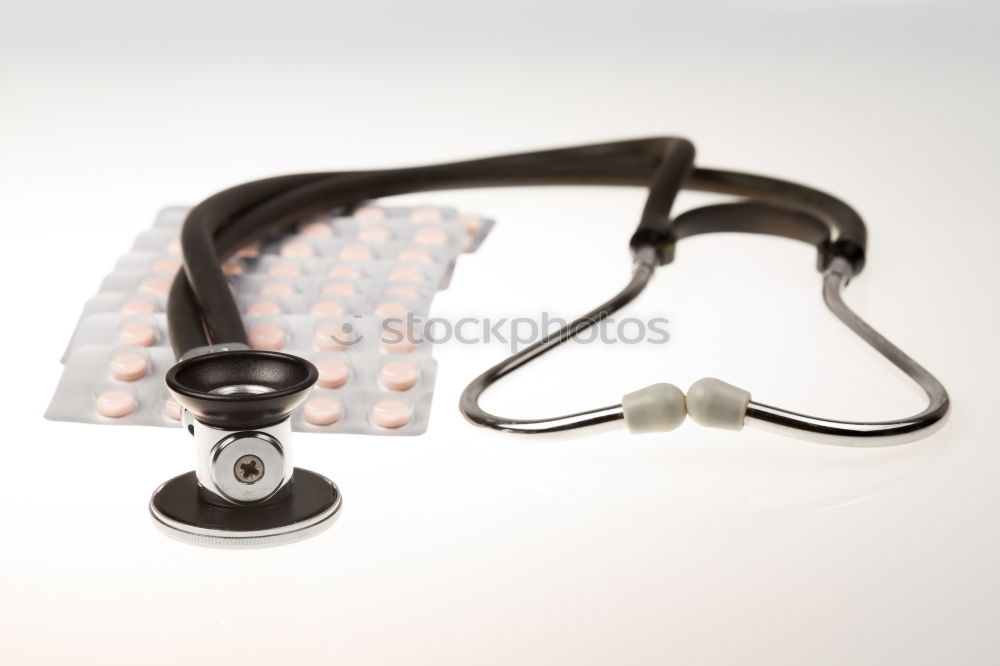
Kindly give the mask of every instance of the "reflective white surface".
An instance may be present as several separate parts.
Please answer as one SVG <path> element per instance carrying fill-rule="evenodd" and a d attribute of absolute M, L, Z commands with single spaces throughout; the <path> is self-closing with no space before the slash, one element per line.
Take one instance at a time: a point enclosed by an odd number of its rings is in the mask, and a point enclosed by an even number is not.
<path fill-rule="evenodd" d="M 156 7 L 101 0 L 89 3 L 6 3 L 0 7 L 0 82 L 5 90 L 0 131 L 0 209 L 4 235 L 4 436 L 0 512 L 6 538 L 0 551 L 0 659 L 5 663 L 73 663 L 610 664 L 989 664 L 996 660 L 1000 585 L 997 303 L 999 228 L 996 9 L 951 3 L 832 3 L 826 7 L 772 1 L 753 11 L 722 3 L 553 3 L 545 8 L 519 0 L 487 7 L 433 1 L 402 8 L 173 2 Z M 829 190 L 856 206 L 870 225 L 869 265 L 844 293 L 849 305 L 939 377 L 954 399 L 951 420 L 935 437 L 897 449 L 855 450 L 818 446 L 748 430 L 735 434 L 687 425 L 663 437 L 618 433 L 544 444 L 474 429 L 456 411 L 466 381 L 507 352 L 500 346 L 443 345 L 430 430 L 420 438 L 296 435 L 296 463 L 331 477 L 345 496 L 336 526 L 311 541 L 244 553 L 194 548 L 166 539 L 150 526 L 145 502 L 158 483 L 193 466 L 192 444 L 180 431 L 45 422 L 40 417 L 59 373 L 58 357 L 83 302 L 162 204 L 194 202 L 229 184 L 280 172 L 414 163 L 658 133 L 682 133 L 696 142 L 701 164 L 781 175 Z M 875 418 L 912 413 L 921 398 L 824 310 L 812 249 L 770 237 L 718 236 L 688 239 L 629 314 L 668 317 L 671 341 L 663 346 L 569 346 L 487 393 L 484 407 L 531 417 L 613 403 L 625 393 L 658 380 L 685 386 L 706 375 L 747 387 L 760 401 L 829 417 Z M 445 193 L 414 198 L 480 210 L 500 220 L 479 253 L 461 258 L 452 287 L 434 303 L 440 316 L 574 316 L 612 293 L 628 273 L 627 241 L 643 203 L 638 190 L 551 189 Z"/>

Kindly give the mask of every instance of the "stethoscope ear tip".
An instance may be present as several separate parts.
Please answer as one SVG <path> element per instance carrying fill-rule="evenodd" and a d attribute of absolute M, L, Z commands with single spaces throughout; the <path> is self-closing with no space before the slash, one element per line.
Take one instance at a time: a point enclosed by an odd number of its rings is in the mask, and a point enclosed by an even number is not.
<path fill-rule="evenodd" d="M 680 426 L 689 414 L 694 421 L 702 426 L 730 430 L 742 430 L 747 407 L 750 401 L 750 392 L 714 378 L 703 378 L 693 383 L 686 394 L 674 384 L 658 383 L 628 394 L 622 398 L 622 412 L 629 431 L 634 434 L 671 431 Z"/>
<path fill-rule="evenodd" d="M 667 383 L 657 383 L 623 396 L 621 404 L 625 422 L 629 431 L 634 434 L 672 431 L 683 423 L 687 415 L 684 392 L 675 385 Z"/>
<path fill-rule="evenodd" d="M 687 412 L 697 424 L 707 427 L 730 430 L 742 430 L 747 408 L 751 398 L 750 392 L 715 378 L 701 378 L 693 383 L 686 394 Z"/>

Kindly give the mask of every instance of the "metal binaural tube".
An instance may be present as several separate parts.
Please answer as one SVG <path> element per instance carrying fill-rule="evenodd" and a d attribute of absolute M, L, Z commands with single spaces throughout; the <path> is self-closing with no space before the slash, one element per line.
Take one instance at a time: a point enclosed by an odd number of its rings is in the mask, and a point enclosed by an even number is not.
<path fill-rule="evenodd" d="M 806 415 L 753 401 L 748 404 L 744 424 L 784 435 L 821 443 L 855 447 L 877 447 L 904 444 L 927 436 L 943 425 L 949 406 L 949 396 L 943 385 L 926 369 L 880 334 L 847 306 L 841 292 L 852 274 L 849 263 L 839 259 L 833 261 L 824 276 L 823 291 L 824 300 L 832 313 L 867 343 L 914 381 L 927 394 L 928 404 L 925 409 L 914 415 L 891 420 L 862 422 L 834 420 Z"/>
<path fill-rule="evenodd" d="M 619 422 L 624 426 L 624 415 L 620 404 L 608 406 L 576 413 L 541 419 L 519 419 L 497 416 L 482 409 L 479 405 L 479 397 L 491 384 L 560 344 L 567 341 L 608 317 L 634 300 L 648 284 L 658 264 L 657 250 L 650 246 L 643 246 L 635 250 L 632 276 L 628 284 L 617 294 L 593 310 L 487 370 L 472 381 L 465 389 L 460 400 L 460 411 L 472 423 L 507 432 L 530 434 L 553 433 Z"/>

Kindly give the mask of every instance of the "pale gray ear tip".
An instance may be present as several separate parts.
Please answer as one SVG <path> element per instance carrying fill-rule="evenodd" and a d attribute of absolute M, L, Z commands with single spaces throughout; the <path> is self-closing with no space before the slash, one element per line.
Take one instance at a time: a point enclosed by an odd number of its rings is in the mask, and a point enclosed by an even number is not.
<path fill-rule="evenodd" d="M 702 378 L 693 383 L 687 392 L 686 403 L 688 413 L 694 421 L 704 426 L 732 430 L 742 430 L 746 410 L 750 399 L 750 392 L 715 378 Z"/>
<path fill-rule="evenodd" d="M 664 432 L 674 430 L 682 424 L 687 414 L 686 400 L 683 391 L 676 386 L 666 383 L 658 383 L 628 394 L 622 398 L 622 408 L 626 424 L 630 432 L 637 433 Z"/>

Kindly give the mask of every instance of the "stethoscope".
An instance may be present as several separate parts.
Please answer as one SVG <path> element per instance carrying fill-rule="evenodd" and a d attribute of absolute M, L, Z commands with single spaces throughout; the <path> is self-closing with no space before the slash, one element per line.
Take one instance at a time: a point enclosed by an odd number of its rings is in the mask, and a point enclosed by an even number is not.
<path fill-rule="evenodd" d="M 527 153 L 425 167 L 280 176 L 232 187 L 203 201 L 189 213 L 181 233 L 185 269 L 174 281 L 166 310 L 172 345 L 180 361 L 166 376 L 168 388 L 184 409 L 182 421 L 196 441 L 196 470 L 167 482 L 154 493 L 150 506 L 155 521 L 175 537 L 217 545 L 260 545 L 300 539 L 328 526 L 337 515 L 342 501 L 337 486 L 321 475 L 292 466 L 289 445 L 291 411 L 305 399 L 318 375 L 309 361 L 287 354 L 249 349 L 243 322 L 220 262 L 246 244 L 318 213 L 382 197 L 441 189 L 539 185 L 626 185 L 648 187 L 649 194 L 638 226 L 630 241 L 634 269 L 628 285 L 602 305 L 482 373 L 467 386 L 460 399 L 460 411 L 474 424 L 512 433 L 537 434 L 623 426 L 636 433 L 670 431 L 689 418 L 704 426 L 736 430 L 751 426 L 820 443 L 858 447 L 890 446 L 925 437 L 942 425 L 950 405 L 947 391 L 934 376 L 871 327 L 843 302 L 842 289 L 865 265 L 866 228 L 857 213 L 844 202 L 818 190 L 770 177 L 695 167 L 693 144 L 681 138 L 653 138 Z M 928 399 L 927 407 L 912 417 L 855 423 L 805 415 L 752 400 L 750 392 L 713 378 L 698 379 L 686 392 L 670 384 L 656 384 L 625 395 L 619 404 L 543 419 L 515 419 L 492 414 L 479 407 L 479 398 L 494 382 L 606 319 L 639 296 L 659 266 L 671 262 L 679 239 L 712 232 L 744 232 L 774 235 L 804 241 L 816 247 L 824 301 L 836 317 L 921 387 Z M 681 188 L 730 195 L 738 200 L 699 207 L 672 218 L 670 210 Z"/>

